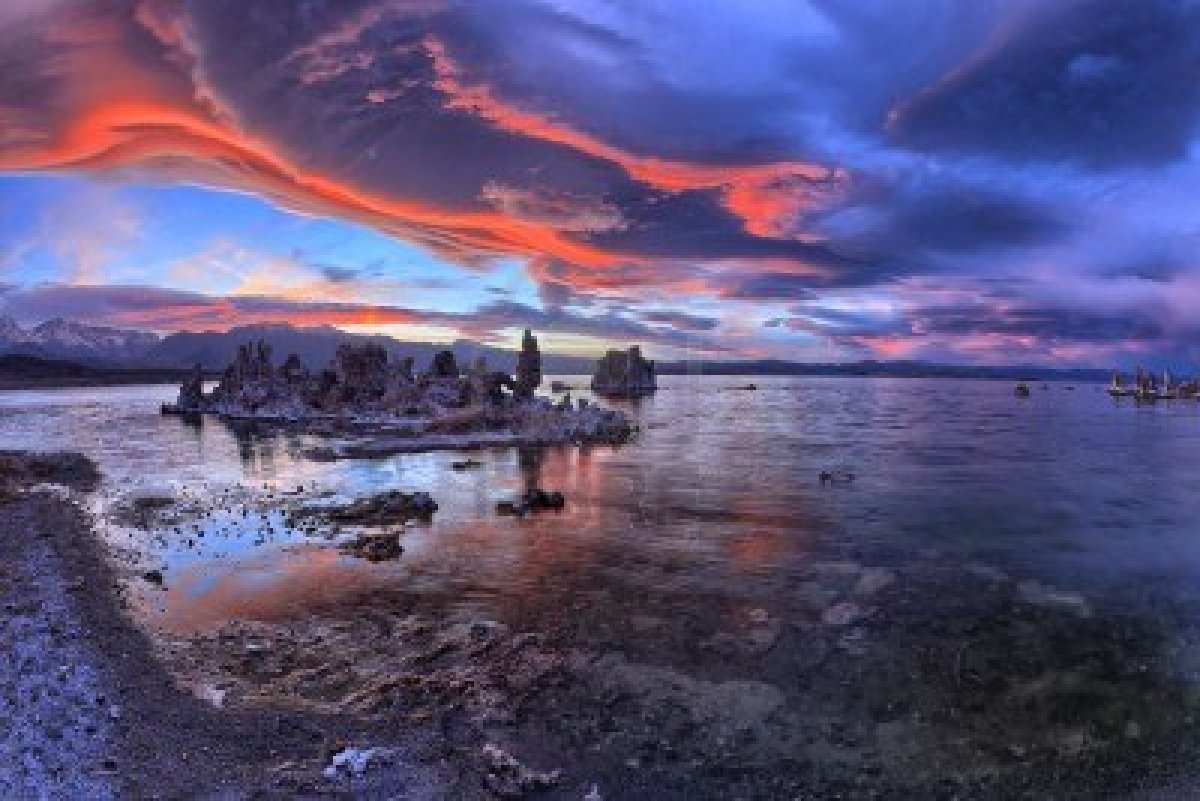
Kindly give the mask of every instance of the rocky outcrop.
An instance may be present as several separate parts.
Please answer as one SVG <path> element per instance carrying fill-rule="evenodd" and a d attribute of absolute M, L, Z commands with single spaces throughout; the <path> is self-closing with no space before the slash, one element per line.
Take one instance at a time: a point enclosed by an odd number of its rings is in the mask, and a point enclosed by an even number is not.
<path fill-rule="evenodd" d="M 597 364 L 591 383 L 591 388 L 596 394 L 613 397 L 634 397 L 652 393 L 657 389 L 656 373 L 654 362 L 643 358 L 639 346 L 632 346 L 627 351 L 609 350 Z"/>
<path fill-rule="evenodd" d="M 482 357 L 463 372 L 451 351 L 439 352 L 426 372 L 415 374 L 411 358 L 393 362 L 385 349 L 372 342 L 341 345 L 328 368 L 312 374 L 294 354 L 278 368 L 273 365 L 271 349 L 265 341 L 243 344 L 213 391 L 205 394 L 199 372 L 182 386 L 177 403 L 163 408 L 164 413 L 198 414 L 302 424 L 333 420 L 356 424 L 359 428 L 385 427 L 391 435 L 400 429 L 407 438 L 426 438 L 436 447 L 444 447 L 457 440 L 502 443 L 623 442 L 635 429 L 625 415 L 565 397 L 557 405 L 534 394 L 542 380 L 540 351 L 533 333 L 526 330 L 516 376 L 491 370 Z"/>
<path fill-rule="evenodd" d="M 444 350 L 437 353 L 434 357 L 431 367 L 431 373 L 434 378 L 458 378 L 460 373 L 453 350 Z"/>
<path fill-rule="evenodd" d="M 337 350 L 334 367 L 339 382 L 343 388 L 342 400 L 346 402 L 367 402 L 376 401 L 382 398 L 387 385 L 388 359 L 387 351 L 375 343 L 369 342 L 361 345 L 343 344 Z"/>
<path fill-rule="evenodd" d="M 541 358 L 537 341 L 530 330 L 526 329 L 523 336 L 522 348 L 518 356 L 516 371 L 514 394 L 520 399 L 528 399 L 533 397 L 535 391 L 540 385 L 542 380 L 541 367 Z"/>
<path fill-rule="evenodd" d="M 196 363 L 193 374 L 184 381 L 180 388 L 177 405 L 182 408 L 197 408 L 204 400 L 203 377 L 201 365 Z"/>

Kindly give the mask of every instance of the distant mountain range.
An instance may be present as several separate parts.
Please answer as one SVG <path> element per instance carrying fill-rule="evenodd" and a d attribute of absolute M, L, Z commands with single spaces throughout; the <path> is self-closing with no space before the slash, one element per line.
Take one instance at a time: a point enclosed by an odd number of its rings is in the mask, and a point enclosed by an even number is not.
<path fill-rule="evenodd" d="M 403 341 L 388 336 L 351 334 L 332 327 L 299 328 L 283 324 L 236 327 L 226 332 L 176 333 L 164 338 L 148 352 L 147 358 L 159 365 L 193 365 L 198 363 L 205 369 L 222 369 L 234 359 L 238 346 L 244 342 L 264 340 L 271 345 L 275 359 L 281 361 L 293 352 L 311 369 L 321 369 L 331 362 L 339 345 L 348 342 L 360 344 L 374 341 L 395 358 L 412 357 L 419 369 L 427 366 L 438 351 L 451 349 L 460 365 L 467 366 L 478 356 L 485 356 L 492 368 L 512 372 L 516 367 L 517 352 L 460 340 L 450 344 Z M 595 359 L 543 353 L 543 370 L 549 373 L 591 373 Z"/>
<path fill-rule="evenodd" d="M 49 387 L 82 387 L 95 386 L 180 383 L 191 371 L 177 368 L 109 368 L 19 354 L 0 355 L 0 389 L 23 389 Z"/>
<path fill-rule="evenodd" d="M 482 354 L 495 369 L 515 370 L 516 352 L 462 340 L 450 344 L 402 341 L 388 336 L 351 334 L 332 327 L 296 327 L 285 324 L 270 324 L 236 327 L 224 332 L 181 332 L 162 337 L 149 333 L 94 326 L 58 319 L 51 320 L 31 328 L 23 328 L 10 318 L 0 317 L 0 354 L 14 354 L 71 361 L 99 367 L 190 367 L 198 363 L 206 370 L 220 370 L 232 361 L 240 344 L 263 339 L 270 344 L 278 361 L 295 352 L 312 370 L 327 366 L 342 343 L 376 342 L 398 358 L 413 357 L 418 366 L 429 364 L 436 352 L 449 348 L 464 365 Z M 543 368 L 548 372 L 590 372 L 594 359 L 546 354 Z"/>
<path fill-rule="evenodd" d="M 980 366 L 944 364 L 916 361 L 892 361 L 884 362 L 871 360 L 843 363 L 807 363 L 778 360 L 744 360 L 740 361 L 709 361 L 659 362 L 657 366 L 658 375 L 704 375 L 752 376 L 789 375 L 883 377 L 956 378 L 972 378 L 1026 381 L 1067 381 L 1090 382 L 1110 380 L 1111 372 L 1103 369 L 1089 368 L 1055 368 L 1028 366 Z"/>
<path fill-rule="evenodd" d="M 224 332 L 181 332 L 162 337 L 150 333 L 93 326 L 56 318 L 26 330 L 11 319 L 0 317 L 0 353 L 68 361 L 86 367 L 103 369 L 171 370 L 200 364 L 206 372 L 218 372 L 232 361 L 240 344 L 255 340 L 265 340 L 272 346 L 277 362 L 294 352 L 313 370 L 327 366 L 341 343 L 376 342 L 396 358 L 412 357 L 420 368 L 430 363 L 436 352 L 450 348 L 462 365 L 484 355 L 493 369 L 515 370 L 516 352 L 460 339 L 452 344 L 404 341 L 382 335 L 356 335 L 331 327 L 297 327 L 285 324 L 270 324 L 236 327 Z M 914 361 L 834 363 L 817 364 L 776 360 L 728 361 L 659 361 L 659 375 L 819 375 L 982 378 L 1040 381 L 1044 380 L 1097 381 L 1108 379 L 1108 371 L 1093 369 L 1063 369 L 1017 366 L 959 366 Z M 543 353 L 544 373 L 567 375 L 591 374 L 595 362 L 593 358 Z"/>
<path fill-rule="evenodd" d="M 46 321 L 32 328 L 22 328 L 12 318 L 0 317 L 0 353 L 27 355 L 48 358 L 97 363 L 117 363 L 144 360 L 160 342 L 160 336 L 143 332 L 86 325 L 58 318 Z"/>

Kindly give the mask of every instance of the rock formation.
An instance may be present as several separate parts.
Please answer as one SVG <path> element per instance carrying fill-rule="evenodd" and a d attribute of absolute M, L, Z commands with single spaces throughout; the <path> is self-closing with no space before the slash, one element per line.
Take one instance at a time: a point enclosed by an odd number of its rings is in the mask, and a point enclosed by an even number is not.
<path fill-rule="evenodd" d="M 280 377 L 289 387 L 301 387 L 307 384 L 311 378 L 308 370 L 304 365 L 296 354 L 290 354 L 280 369 Z"/>
<path fill-rule="evenodd" d="M 643 358 L 639 346 L 632 346 L 627 351 L 609 350 L 603 358 L 598 361 L 591 383 L 591 389 L 598 395 L 616 397 L 634 397 L 651 393 L 657 390 L 655 367 L 654 362 Z"/>
<path fill-rule="evenodd" d="M 437 438 L 437 447 L 453 446 L 446 438 L 497 443 L 619 442 L 629 438 L 635 428 L 624 414 L 565 397 L 557 404 L 534 394 L 541 381 L 541 360 L 536 338 L 526 330 L 516 376 L 489 369 L 485 359 L 477 359 L 468 371 L 461 372 L 452 351 L 438 352 L 428 370 L 415 375 L 411 358 L 393 362 L 385 349 L 374 343 L 341 346 L 329 367 L 313 374 L 293 354 L 276 370 L 266 342 L 244 343 L 212 393 L 204 393 L 199 372 L 183 383 L 176 405 L 163 407 L 164 413 L 209 413 L 227 417 L 307 424 L 338 419 L 368 430 L 406 431 L 404 436 Z"/>
<path fill-rule="evenodd" d="M 516 371 L 514 394 L 520 399 L 527 399 L 533 397 L 535 390 L 540 386 L 542 378 L 541 369 L 541 358 L 537 341 L 530 330 L 526 328 L 522 342 L 522 348 L 519 354 Z"/>
<path fill-rule="evenodd" d="M 344 343 L 338 347 L 335 357 L 335 371 L 339 381 L 346 391 L 343 395 L 344 401 L 370 401 L 379 399 L 383 396 L 387 382 L 388 352 L 378 344 L 368 342 L 361 345 Z"/>
<path fill-rule="evenodd" d="M 435 378 L 455 378 L 459 377 L 460 372 L 453 352 L 449 350 L 443 350 L 435 354 L 431 367 L 431 375 Z"/>
<path fill-rule="evenodd" d="M 186 379 L 180 387 L 177 404 L 182 408 L 197 408 L 203 400 L 204 395 L 203 384 L 203 377 L 201 365 L 197 363 L 191 376 Z"/>

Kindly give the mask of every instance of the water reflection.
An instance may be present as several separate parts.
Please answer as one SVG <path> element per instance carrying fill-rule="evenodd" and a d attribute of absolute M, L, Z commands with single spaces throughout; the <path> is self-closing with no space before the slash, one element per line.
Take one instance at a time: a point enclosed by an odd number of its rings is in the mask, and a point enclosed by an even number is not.
<path fill-rule="evenodd" d="M 1191 457 L 1200 438 L 1200 415 L 1194 404 L 1140 408 L 1115 407 L 1096 387 L 1080 387 L 1075 393 L 1039 392 L 1026 404 L 1015 404 L 1001 383 L 840 379 L 763 379 L 758 392 L 726 391 L 727 378 L 678 377 L 666 380 L 666 390 L 631 407 L 644 429 L 638 441 L 624 448 L 485 451 L 481 470 L 457 472 L 446 469 L 454 454 L 413 454 L 375 461 L 316 464 L 299 456 L 309 438 L 207 419 L 203 425 L 155 413 L 171 388 L 133 388 L 6 393 L 0 400 L 0 432 L 11 447 L 67 447 L 86 451 L 102 462 L 111 489 L 100 505 L 124 493 L 156 488 L 319 485 L 345 498 L 392 487 L 431 492 L 442 506 L 423 547 L 453 552 L 464 528 L 484 532 L 462 569 L 471 581 L 501 595 L 523 590 L 492 579 L 495 564 L 512 562 L 502 531 L 521 540 L 554 536 L 571 559 L 584 559 L 580 544 L 601 538 L 622 561 L 653 571 L 657 561 L 686 554 L 691 563 L 683 571 L 697 584 L 741 581 L 739 574 L 756 573 L 755 592 L 784 591 L 814 549 L 900 563 L 932 549 L 1106 592 L 1128 590 L 1130 575 L 1172 576 L 1159 590 L 1178 589 L 1200 571 L 1200 551 L 1189 534 L 1200 515 L 1200 503 L 1192 490 L 1199 467 Z M 497 522 L 493 503 L 535 486 L 564 491 L 569 502 L 563 513 Z M 829 468 L 853 470 L 860 478 L 852 487 L 821 487 L 814 477 Z"/>

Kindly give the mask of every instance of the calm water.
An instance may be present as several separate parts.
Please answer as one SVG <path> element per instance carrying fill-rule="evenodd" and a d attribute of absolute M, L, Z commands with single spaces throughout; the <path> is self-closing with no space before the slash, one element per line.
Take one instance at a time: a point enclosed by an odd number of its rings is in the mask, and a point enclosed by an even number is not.
<path fill-rule="evenodd" d="M 107 481 L 94 502 L 107 537 L 136 569 L 163 568 L 168 592 L 143 589 L 143 622 L 172 632 L 205 632 L 234 619 L 288 622 L 318 616 L 355 615 L 376 598 L 443 618 L 500 619 L 515 630 L 544 632 L 554 646 L 655 667 L 621 676 L 666 677 L 650 692 L 647 711 L 626 710 L 620 724 L 609 724 L 614 709 L 585 691 L 529 702 L 527 721 L 555 721 L 560 742 L 590 742 L 599 728 L 615 726 L 634 742 L 661 736 L 646 715 L 671 714 L 681 703 L 710 723 L 695 729 L 691 722 L 670 737 L 677 744 L 710 727 L 713 710 L 752 715 L 757 699 L 781 697 L 767 728 L 749 728 L 738 743 L 720 739 L 695 765 L 762 764 L 764 776 L 793 777 L 794 787 L 849 766 L 846 782 L 882 775 L 882 787 L 936 787 L 943 776 L 996 776 L 1003 788 L 1034 788 L 1033 797 L 1118 797 L 1109 788 L 1156 787 L 1167 776 L 1192 786 L 1200 756 L 1200 403 L 1137 407 L 1109 399 L 1098 385 L 1035 387 L 1032 399 L 1013 397 L 1012 384 L 982 381 L 780 378 L 756 380 L 758 391 L 735 390 L 744 379 L 673 376 L 657 396 L 627 407 L 643 428 L 635 441 L 621 448 L 481 451 L 482 469 L 455 473 L 449 466 L 461 454 L 417 454 L 372 461 L 307 462 L 307 437 L 234 431 L 215 419 L 200 426 L 158 415 L 158 404 L 172 397 L 173 387 L 0 392 L 0 443 L 6 448 L 81 449 L 101 463 Z M 342 554 L 329 539 L 288 528 L 286 510 L 300 503 L 334 501 L 392 488 L 429 491 L 441 506 L 432 523 L 405 529 L 401 559 L 375 565 Z M 530 486 L 562 490 L 567 509 L 520 520 L 495 516 L 494 505 Z M 117 524 L 131 497 L 168 493 L 177 499 L 170 522 L 143 529 Z M 847 470 L 857 479 L 821 486 L 821 470 Z"/>
<path fill-rule="evenodd" d="M 403 586 L 498 616 L 538 619 L 591 603 L 597 592 L 633 598 L 646 586 L 688 605 L 688 599 L 720 597 L 776 609 L 815 559 L 850 558 L 902 568 L 930 556 L 987 566 L 1089 595 L 1190 606 L 1200 568 L 1200 403 L 1140 408 L 1112 401 L 1095 385 L 1035 387 L 1031 400 L 1015 399 L 1009 382 L 818 378 L 759 378 L 757 391 L 736 391 L 741 378 L 671 377 L 657 396 L 628 407 L 644 430 L 625 448 L 484 451 L 482 470 L 453 472 L 448 463 L 462 456 L 443 452 L 321 465 L 302 458 L 305 437 L 238 434 L 214 419 L 197 428 L 157 413 L 159 403 L 174 396 L 171 386 L 0 393 L 0 441 L 3 447 L 80 450 L 96 458 L 107 475 L 98 510 L 142 492 L 169 492 L 234 498 L 192 528 L 148 533 L 110 527 L 112 541 L 140 552 L 147 564 L 164 565 L 173 591 L 146 613 L 162 626 L 199 629 L 235 617 L 285 618 L 380 585 Z M 410 528 L 400 562 L 369 565 L 285 529 L 279 509 L 296 484 L 340 498 L 391 488 L 429 491 L 442 506 L 431 525 Z M 493 505 L 531 483 L 566 493 L 567 511 L 519 520 L 495 517 Z M 853 470 L 857 481 L 822 487 L 817 478 L 822 469 Z M 626 614 L 621 605 L 596 605 L 591 614 Z"/>

